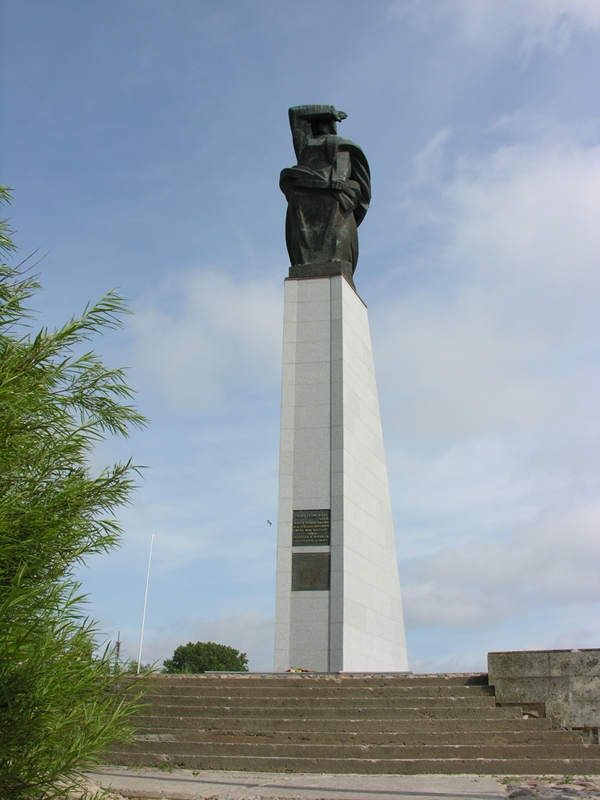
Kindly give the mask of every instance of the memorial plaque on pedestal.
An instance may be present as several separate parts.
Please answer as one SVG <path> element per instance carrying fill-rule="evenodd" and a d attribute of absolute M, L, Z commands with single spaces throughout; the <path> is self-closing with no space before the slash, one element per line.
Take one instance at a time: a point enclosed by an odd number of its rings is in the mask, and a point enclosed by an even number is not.
<path fill-rule="evenodd" d="M 293 510 L 292 547 L 301 546 L 330 545 L 330 509 L 318 509 L 316 510 Z"/>
<path fill-rule="evenodd" d="M 330 586 L 330 553 L 294 553 L 292 556 L 292 591 L 318 591 L 329 590 Z"/>

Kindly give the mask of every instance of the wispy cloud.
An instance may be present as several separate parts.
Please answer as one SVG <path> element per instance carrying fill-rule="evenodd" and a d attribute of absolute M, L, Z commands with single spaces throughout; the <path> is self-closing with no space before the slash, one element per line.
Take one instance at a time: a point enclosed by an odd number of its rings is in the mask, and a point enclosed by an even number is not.
<path fill-rule="evenodd" d="M 404 563 L 404 571 L 407 578 L 404 586 L 405 608 L 408 623 L 415 627 L 443 626 L 458 627 L 482 627 L 495 624 L 525 608 L 530 608 L 537 603 L 553 606 L 571 603 L 600 603 L 600 587 L 596 576 L 600 559 L 600 503 L 591 503 L 560 515 L 553 515 L 521 527 L 512 534 L 495 540 L 474 539 L 459 547 L 447 547 L 431 556 Z"/>
<path fill-rule="evenodd" d="M 592 31 L 600 28 L 600 9 L 598 4 L 584 0 L 545 0 L 541 2 L 524 2 L 520 0 L 457 0 L 451 4 L 444 0 L 400 0 L 390 5 L 390 14 L 409 21 L 420 30 L 430 30 L 441 22 L 452 27 L 468 44 L 489 54 L 516 43 L 522 57 L 527 60 L 536 48 L 540 48 L 560 55 L 568 46 L 574 33 L 578 31 Z"/>
<path fill-rule="evenodd" d="M 416 160 L 415 175 L 408 183 L 397 211 L 401 224 L 432 231 L 433 246 L 425 239 L 412 267 L 414 275 L 427 262 L 426 280 L 415 279 L 400 301 L 390 302 L 375 323 L 380 339 L 376 352 L 383 369 L 383 395 L 397 398 L 395 417 L 408 438 L 423 437 L 487 435 L 546 429 L 549 424 L 580 424 L 583 414 L 591 415 L 600 374 L 589 362 L 600 333 L 600 273 L 597 266 L 600 249 L 600 192 L 600 148 L 574 143 L 505 145 L 488 154 L 458 155 L 447 178 L 430 182 L 422 161 L 426 155 L 436 162 L 446 137 L 436 137 Z"/>
<path fill-rule="evenodd" d="M 144 648 L 144 662 L 162 661 L 166 657 L 171 657 L 176 647 L 191 641 L 211 641 L 227 645 L 247 654 L 251 671 L 268 671 L 273 669 L 274 635 L 274 619 L 257 610 L 249 610 L 239 614 L 226 614 L 213 618 L 202 616 L 189 615 L 170 620 L 168 624 L 157 627 Z"/>
<path fill-rule="evenodd" d="M 600 148 L 564 129 L 529 131 L 527 137 L 475 152 L 452 152 L 450 131 L 440 131 L 419 153 L 395 210 L 402 225 L 422 231 L 423 243 L 409 268 L 411 280 L 400 301 L 389 301 L 373 315 L 381 394 L 385 413 L 394 490 L 407 622 L 411 628 L 488 629 L 542 608 L 579 608 L 600 601 L 596 576 L 600 563 L 600 506 L 595 502 L 600 484 L 600 464 L 597 460 L 600 372 L 596 357 L 600 332 L 600 274 L 597 267 L 600 250 Z M 540 626 L 540 641 L 549 646 L 548 634 Z M 398 280 L 404 280 L 405 265 L 397 269 Z"/>
<path fill-rule="evenodd" d="M 165 396 L 173 407 L 180 411 L 206 411 L 229 402 L 230 397 L 241 393 L 263 393 L 277 387 L 280 365 L 282 312 L 281 289 L 280 284 L 248 278 L 238 278 L 208 268 L 188 272 L 173 273 L 139 305 L 131 322 L 136 339 L 136 365 L 149 388 Z"/>

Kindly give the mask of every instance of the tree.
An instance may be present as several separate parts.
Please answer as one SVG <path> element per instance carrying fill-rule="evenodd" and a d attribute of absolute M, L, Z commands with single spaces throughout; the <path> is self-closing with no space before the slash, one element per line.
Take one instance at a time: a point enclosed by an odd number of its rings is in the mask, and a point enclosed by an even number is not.
<path fill-rule="evenodd" d="M 190 642 L 186 645 L 182 645 L 176 648 L 172 659 L 168 659 L 163 662 L 164 672 L 169 673 L 201 673 L 214 670 L 241 671 L 248 671 L 248 662 L 247 655 L 231 647 L 211 642 L 200 642 L 194 643 Z"/>
<path fill-rule="evenodd" d="M 97 631 L 85 614 L 84 599 L 73 572 L 89 555 L 109 551 L 118 541 L 120 528 L 112 513 L 130 498 L 137 469 L 129 462 L 112 466 L 93 476 L 88 461 L 96 443 L 110 434 L 127 436 L 131 428 L 146 422 L 129 402 L 132 394 L 122 369 L 107 369 L 96 355 L 82 348 L 95 333 L 118 327 L 126 306 L 113 291 L 58 330 L 41 329 L 35 336 L 27 331 L 27 301 L 41 286 L 28 269 L 0 263 L 0 796 L 5 800 L 27 800 L 63 797 L 80 782 L 79 771 L 93 764 L 107 744 L 129 734 L 128 716 L 135 701 L 124 696 L 124 684 L 109 647 L 98 654 Z M 6 223 L 0 223 L 0 255 L 10 254 L 15 249 Z M 8 189 L 0 186 L 0 201 L 9 202 Z"/>

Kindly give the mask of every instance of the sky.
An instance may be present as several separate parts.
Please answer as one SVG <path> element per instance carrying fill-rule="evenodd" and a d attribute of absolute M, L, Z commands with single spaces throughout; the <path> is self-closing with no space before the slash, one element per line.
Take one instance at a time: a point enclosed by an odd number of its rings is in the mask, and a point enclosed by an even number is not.
<path fill-rule="evenodd" d="M 58 326 L 113 287 L 126 297 L 132 312 L 122 329 L 94 342 L 108 365 L 126 366 L 138 407 L 151 423 L 126 441 L 108 440 L 93 455 L 91 470 L 128 457 L 145 468 L 132 504 L 119 514 L 125 532 L 119 550 L 91 558 L 78 573 L 103 638 L 122 641 L 124 656 L 137 659 L 151 534 L 155 532 L 142 661 L 162 663 L 180 643 L 212 640 L 248 653 L 251 671 L 273 669 L 276 528 L 277 498 L 283 286 L 289 264 L 284 239 L 285 200 L 278 187 L 279 171 L 295 163 L 286 109 L 305 103 L 330 103 L 348 113 L 338 132 L 361 145 L 371 165 L 374 201 L 360 230 L 361 253 L 354 281 L 369 310 L 391 490 L 411 670 L 418 672 L 485 670 L 488 651 L 600 646 L 600 95 L 600 0 L 102 0 L 3 0 L 0 4 L 0 181 L 14 189 L 9 221 L 22 258 L 39 248 L 42 291 L 35 299 L 39 325 Z"/>

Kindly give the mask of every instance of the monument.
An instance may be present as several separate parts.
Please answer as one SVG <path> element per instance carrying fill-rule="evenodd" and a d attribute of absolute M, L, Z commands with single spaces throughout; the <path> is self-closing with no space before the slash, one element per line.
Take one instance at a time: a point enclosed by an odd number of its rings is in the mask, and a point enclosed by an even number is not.
<path fill-rule="evenodd" d="M 367 211 L 371 198 L 369 165 L 359 146 L 337 135 L 337 124 L 348 116 L 329 105 L 309 105 L 290 108 L 289 116 L 297 165 L 281 172 L 280 186 L 287 199 L 286 242 L 291 264 L 285 290 L 278 530 L 275 672 L 304 668 L 320 672 L 407 672 L 408 666 L 394 533 L 367 310 L 355 288 L 353 278 L 358 258 L 358 229 Z"/>

